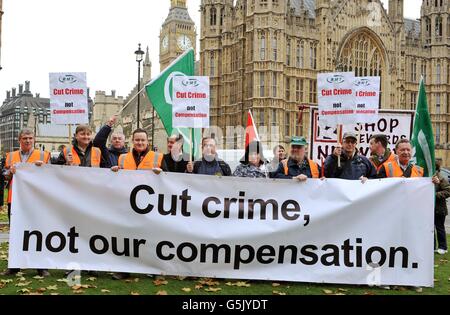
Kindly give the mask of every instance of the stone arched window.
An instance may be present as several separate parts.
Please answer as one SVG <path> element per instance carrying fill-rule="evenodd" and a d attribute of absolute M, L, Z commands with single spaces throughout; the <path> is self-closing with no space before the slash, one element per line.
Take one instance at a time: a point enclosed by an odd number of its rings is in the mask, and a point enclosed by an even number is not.
<path fill-rule="evenodd" d="M 355 72 L 355 76 L 382 76 L 384 65 L 383 54 L 378 44 L 371 38 L 369 34 L 362 32 L 347 41 L 341 51 L 340 58 L 340 62 L 343 70 L 346 71 Z"/>

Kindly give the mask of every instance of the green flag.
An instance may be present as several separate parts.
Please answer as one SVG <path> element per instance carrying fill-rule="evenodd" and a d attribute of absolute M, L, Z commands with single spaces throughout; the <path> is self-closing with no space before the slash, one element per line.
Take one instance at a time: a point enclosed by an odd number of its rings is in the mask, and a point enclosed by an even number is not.
<path fill-rule="evenodd" d="M 172 123 L 172 99 L 173 77 L 178 76 L 194 76 L 194 49 L 189 49 L 170 64 L 161 74 L 146 85 L 146 89 L 147 95 L 151 103 L 158 114 L 163 124 L 168 135 L 172 135 L 176 133 L 183 135 L 185 142 L 185 152 L 191 148 L 190 139 L 190 130 L 186 128 L 178 128 L 174 129 Z M 199 145 L 202 133 L 202 129 L 194 129 L 192 138 L 193 142 L 192 146 L 194 158 L 198 158 L 200 155 Z"/>
<path fill-rule="evenodd" d="M 428 105 L 424 81 L 422 76 L 420 84 L 418 102 L 416 112 L 412 141 L 413 153 L 412 151 L 413 158 L 413 162 L 424 168 L 424 177 L 433 177 L 436 171 L 435 164 L 435 148 L 434 135 L 430 115 L 428 109 Z"/>

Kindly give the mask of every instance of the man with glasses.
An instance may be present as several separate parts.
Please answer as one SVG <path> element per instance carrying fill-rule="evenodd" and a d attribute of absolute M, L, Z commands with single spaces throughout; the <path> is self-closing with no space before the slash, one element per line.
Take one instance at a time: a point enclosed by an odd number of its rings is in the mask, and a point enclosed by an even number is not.
<path fill-rule="evenodd" d="M 369 179 L 377 179 L 377 172 L 374 166 L 367 157 L 361 155 L 357 149 L 357 138 L 356 134 L 352 132 L 344 133 L 343 141 L 343 145 L 338 145 L 335 149 L 332 155 L 328 156 L 325 163 L 325 177 L 349 180 L 361 180 L 363 183 Z M 339 166 L 339 156 L 341 160 L 341 162 Z"/>

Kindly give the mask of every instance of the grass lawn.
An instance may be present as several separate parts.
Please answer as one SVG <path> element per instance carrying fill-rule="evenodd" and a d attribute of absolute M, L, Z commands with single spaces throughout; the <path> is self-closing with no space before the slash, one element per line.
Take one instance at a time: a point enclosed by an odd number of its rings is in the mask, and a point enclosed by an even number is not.
<path fill-rule="evenodd" d="M 212 279 L 165 277 L 150 278 L 144 275 L 135 275 L 130 280 L 116 281 L 112 280 L 110 274 L 103 273 L 96 277 L 82 275 L 80 279 L 80 285 L 70 287 L 65 278 L 63 271 L 50 271 L 52 276 L 46 279 L 38 278 L 35 270 L 27 270 L 16 276 L 0 277 L 0 295 L 15 295 L 19 294 L 46 295 L 151 295 L 157 294 L 162 295 L 450 295 L 450 254 L 443 256 L 436 255 L 435 266 L 435 288 L 418 290 L 412 288 L 398 287 L 391 287 L 391 290 L 372 288 L 365 286 L 324 285 L 296 283 L 277 283 L 257 281 L 251 281 Z M 0 249 L 0 270 L 4 270 L 7 265 L 7 244 L 1 244 Z"/>

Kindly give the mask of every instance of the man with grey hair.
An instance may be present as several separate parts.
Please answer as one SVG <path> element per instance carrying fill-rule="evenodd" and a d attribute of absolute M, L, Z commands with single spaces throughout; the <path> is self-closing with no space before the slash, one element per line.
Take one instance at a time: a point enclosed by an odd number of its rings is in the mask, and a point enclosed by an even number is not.
<path fill-rule="evenodd" d="M 33 130 L 26 128 L 19 132 L 19 141 L 20 149 L 16 151 L 7 154 L 4 173 L 6 178 L 9 182 L 8 201 L 8 214 L 9 220 L 11 215 L 12 193 L 12 186 L 13 177 L 16 172 L 16 165 L 20 163 L 31 163 L 37 166 L 41 166 L 48 163 L 50 158 L 50 154 L 51 153 L 35 149 L 35 136 Z M 19 272 L 19 269 L 8 269 L 0 275 L 4 276 L 14 275 Z M 42 269 L 37 271 L 40 276 L 46 277 L 50 275 L 47 270 Z"/>
<path fill-rule="evenodd" d="M 120 155 L 128 153 L 128 151 L 125 146 L 125 134 L 118 132 L 114 132 L 111 137 L 111 144 L 110 148 L 107 148 L 106 145 L 108 138 L 111 133 L 113 128 L 117 121 L 117 115 L 111 117 L 104 127 L 103 126 L 96 136 L 93 142 L 94 146 L 100 148 L 102 156 L 101 168 L 110 168 L 116 166 L 118 166 L 118 162 Z"/>

